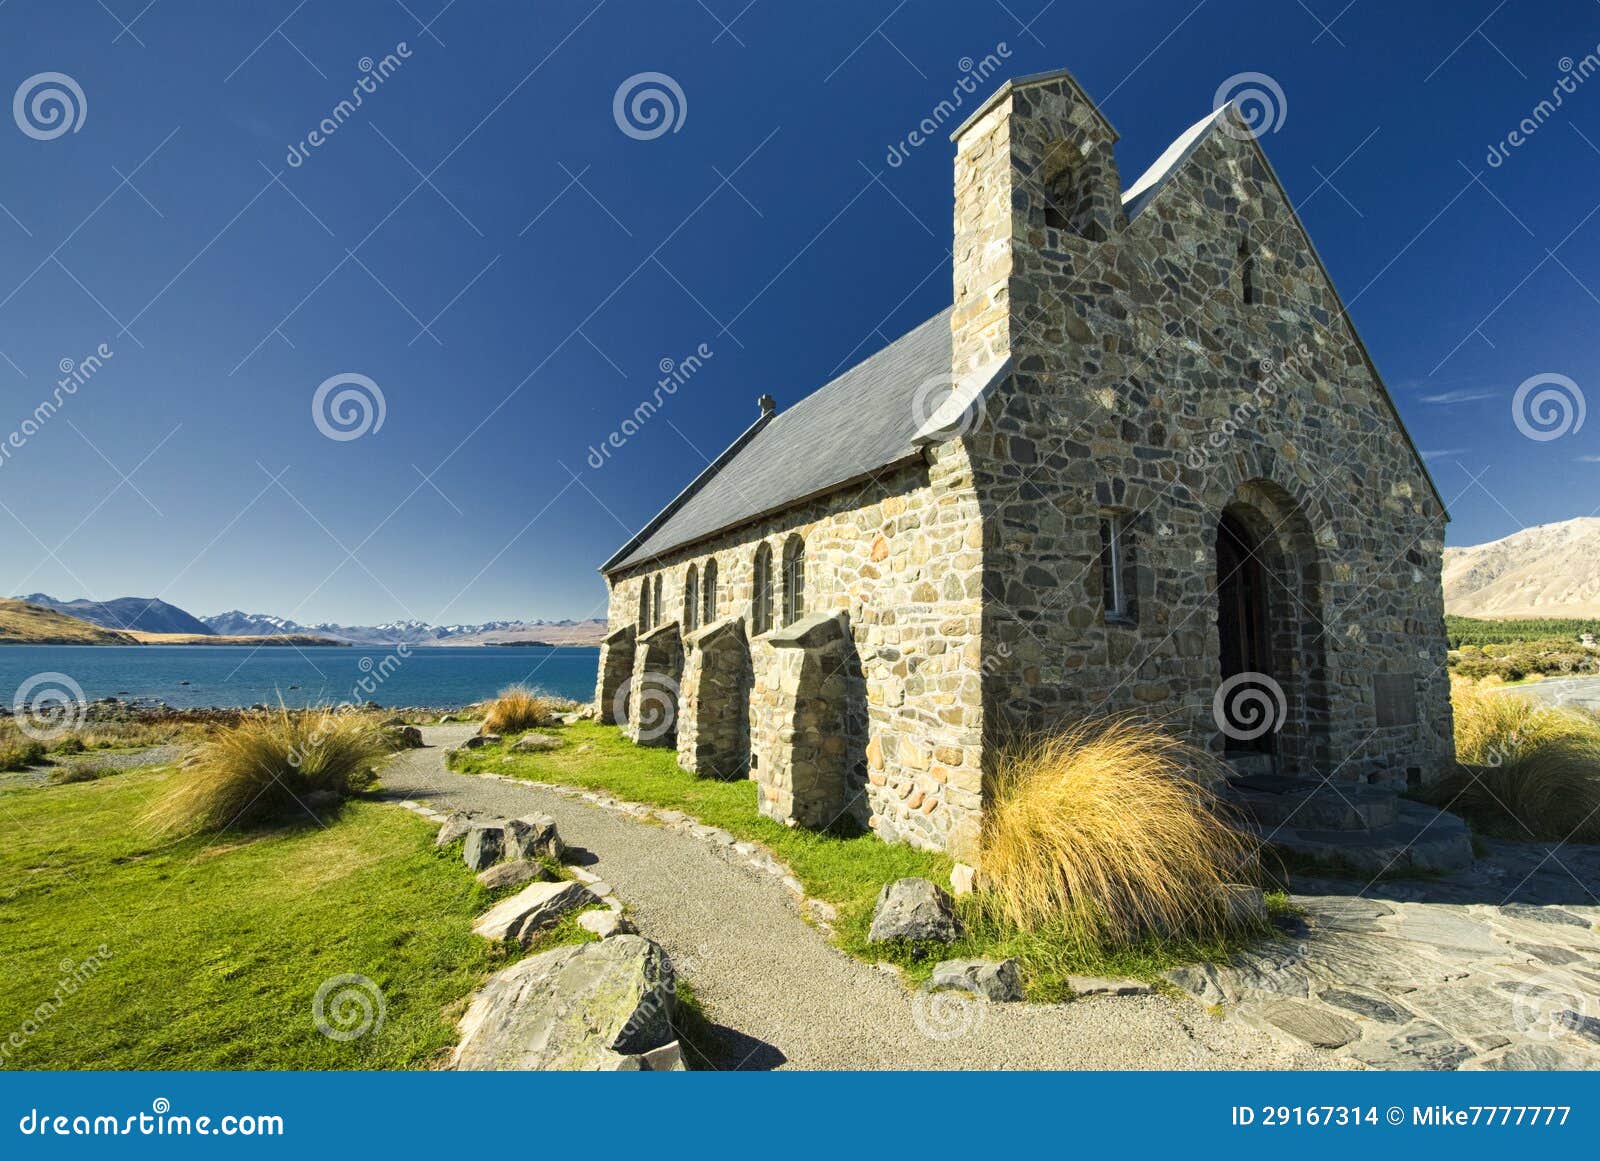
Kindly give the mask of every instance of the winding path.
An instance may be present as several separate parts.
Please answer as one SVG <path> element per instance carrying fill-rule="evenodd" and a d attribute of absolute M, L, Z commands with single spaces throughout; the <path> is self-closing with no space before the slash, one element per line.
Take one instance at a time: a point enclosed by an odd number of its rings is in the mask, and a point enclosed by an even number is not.
<path fill-rule="evenodd" d="M 908 991 L 898 978 L 836 950 L 803 918 L 781 885 L 688 833 L 642 822 L 537 786 L 451 772 L 444 767 L 444 752 L 476 731 L 472 724 L 423 727 L 426 747 L 399 754 L 382 774 L 385 794 L 445 809 L 460 808 L 510 815 L 542 812 L 556 817 L 564 840 L 593 858 L 588 867 L 613 886 L 642 932 L 661 943 L 690 983 L 721 1038 L 721 1068 L 902 1069 L 1268 1069 L 1326 1066 L 1292 1053 L 1260 1031 L 1211 1018 L 1201 1006 L 1156 996 L 1094 998 L 1066 1005 L 980 1004 L 954 997 L 930 997 Z"/>

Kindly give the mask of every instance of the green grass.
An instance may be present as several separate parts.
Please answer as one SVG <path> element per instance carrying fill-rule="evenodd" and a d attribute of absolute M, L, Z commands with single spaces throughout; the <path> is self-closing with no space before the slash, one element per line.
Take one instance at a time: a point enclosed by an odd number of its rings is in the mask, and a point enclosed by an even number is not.
<path fill-rule="evenodd" d="M 487 772 L 605 792 L 624 800 L 680 811 L 768 849 L 795 872 L 808 894 L 837 908 L 836 939 L 841 948 L 863 960 L 896 962 L 914 983 L 927 978 L 936 959 L 1018 956 L 1030 1000 L 1055 1001 L 1071 998 L 1065 980 L 1068 975 L 1122 975 L 1153 981 L 1165 970 L 1183 963 L 1222 961 L 1247 942 L 1239 938 L 1198 941 L 1147 940 L 1111 953 L 1084 952 L 1065 932 L 1022 933 L 1001 928 L 981 917 L 969 898 L 957 901 L 968 932 L 958 944 L 932 949 L 867 943 L 867 933 L 878 894 L 885 883 L 904 877 L 922 877 L 947 886 L 953 861 L 946 855 L 883 842 L 874 835 L 843 836 L 787 827 L 758 815 L 755 782 L 701 779 L 678 768 L 674 750 L 634 746 L 614 727 L 582 722 L 547 730 L 565 743 L 560 750 L 508 756 L 504 745 L 457 752 L 451 767 L 464 772 Z"/>
<path fill-rule="evenodd" d="M 308 821 L 255 833 L 160 843 L 134 821 L 175 776 L 171 771 L 139 771 L 100 781 L 0 792 L 6 839 L 0 851 L 0 1069 L 408 1069 L 434 1065 L 455 1040 L 454 1025 L 470 992 L 510 958 L 470 932 L 471 923 L 493 900 L 453 853 L 433 849 L 434 825 L 394 806 L 356 800 L 327 828 Z M 380 987 L 387 1007 L 383 1027 L 351 1042 L 334 1041 L 316 1031 L 312 1001 L 321 982 L 343 974 L 366 975 Z M 76 971 L 82 981 L 18 1048 L 4 1039 L 52 1002 L 57 986 L 103 947 L 107 954 L 97 972 Z M 589 936 L 571 922 L 552 930 L 533 950 Z"/>

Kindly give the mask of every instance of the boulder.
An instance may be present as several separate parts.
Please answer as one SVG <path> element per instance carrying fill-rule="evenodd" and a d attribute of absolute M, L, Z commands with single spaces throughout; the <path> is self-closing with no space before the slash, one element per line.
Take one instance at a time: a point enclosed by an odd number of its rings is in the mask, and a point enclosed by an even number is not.
<path fill-rule="evenodd" d="M 619 935 L 636 933 L 636 929 L 630 921 L 619 912 L 607 909 L 588 911 L 578 917 L 578 925 L 594 934 L 600 939 L 604 939 Z"/>
<path fill-rule="evenodd" d="M 479 734 L 468 737 L 461 746 L 466 749 L 475 749 L 494 744 L 498 744 L 502 739 L 500 735 L 492 734 Z"/>
<path fill-rule="evenodd" d="M 940 962 L 935 966 L 930 984 L 931 990 L 957 990 L 995 1002 L 1013 1002 L 1023 1000 L 1024 996 L 1017 959 L 1009 958 L 1001 961 L 983 960 L 952 960 Z"/>
<path fill-rule="evenodd" d="M 665 1051 L 677 1040 L 672 1024 L 676 1011 L 675 979 L 670 959 L 658 944 L 635 935 L 621 935 L 599 942 L 561 947 L 521 960 L 493 977 L 474 998 L 459 1025 L 461 1037 L 450 1062 L 458 1070 L 651 1070 L 681 1066 L 681 1054 Z"/>
<path fill-rule="evenodd" d="M 464 837 L 473 824 L 487 818 L 482 812 L 466 810 L 458 810 L 450 813 L 435 840 L 436 846 L 443 847 Z"/>
<path fill-rule="evenodd" d="M 961 929 L 950 895 L 930 881 L 920 878 L 905 878 L 885 886 L 878 897 L 869 933 L 869 942 L 900 940 L 950 943 L 960 936 Z"/>
<path fill-rule="evenodd" d="M 462 858 L 468 868 L 475 871 L 481 871 L 503 860 L 507 854 L 507 829 L 504 820 L 486 821 L 479 820 L 472 823 L 466 832 Z"/>
<path fill-rule="evenodd" d="M 513 752 L 543 752 L 559 749 L 563 744 L 561 740 L 551 735 L 535 732 L 530 732 L 523 735 L 510 747 Z"/>
<path fill-rule="evenodd" d="M 400 725 L 387 728 L 385 732 L 392 743 L 398 748 L 420 748 L 423 744 L 422 735 L 417 727 L 401 723 Z"/>
<path fill-rule="evenodd" d="M 585 885 L 570 881 L 532 883 L 517 894 L 499 902 L 474 923 L 473 932 L 492 941 L 516 940 L 526 944 L 537 930 L 552 923 L 570 911 L 601 902 Z"/>
<path fill-rule="evenodd" d="M 379 723 L 386 728 L 399 727 L 407 725 L 405 718 L 398 716 L 393 716 Z"/>
<path fill-rule="evenodd" d="M 1263 927 L 1270 921 L 1262 888 L 1241 884 L 1228 884 L 1224 888 L 1229 925 L 1238 928 Z"/>
<path fill-rule="evenodd" d="M 554 877 L 541 863 L 529 860 L 517 860 L 492 866 L 476 875 L 478 883 L 491 890 L 520 885 L 536 881 L 549 881 Z"/>
<path fill-rule="evenodd" d="M 504 821 L 507 839 L 505 857 L 527 859 L 542 856 L 557 860 L 562 859 L 566 853 L 566 848 L 559 835 L 556 821 L 551 815 L 534 814 Z"/>

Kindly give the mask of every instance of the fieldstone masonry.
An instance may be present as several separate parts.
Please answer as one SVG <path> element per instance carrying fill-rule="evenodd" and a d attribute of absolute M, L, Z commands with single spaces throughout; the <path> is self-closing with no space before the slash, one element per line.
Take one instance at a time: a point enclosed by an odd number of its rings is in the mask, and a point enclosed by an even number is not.
<path fill-rule="evenodd" d="M 636 624 L 625 624 L 610 631 L 602 642 L 598 664 L 598 684 L 596 698 L 596 711 L 599 721 L 605 724 L 624 724 L 627 719 L 628 687 L 634 668 Z"/>
<path fill-rule="evenodd" d="M 1223 524 L 1239 531 L 1260 571 L 1248 601 L 1260 621 L 1260 667 L 1282 689 L 1284 712 L 1259 748 L 1281 773 L 1432 782 L 1453 758 L 1440 575 L 1446 512 L 1345 309 L 1259 145 L 1232 109 L 1222 109 L 1188 131 L 1147 175 L 1124 190 L 1114 153 L 1115 131 L 1070 76 L 1061 71 L 1007 83 L 954 134 L 954 301 L 949 316 L 952 380 L 1010 360 L 973 401 L 966 419 L 915 455 L 607 571 L 612 625 L 636 623 L 643 585 L 663 584 L 663 608 L 681 608 L 689 568 L 717 562 L 718 596 L 705 621 L 743 621 L 751 678 L 747 726 L 764 811 L 811 825 L 848 801 L 881 837 L 942 849 L 975 863 L 985 760 L 1005 738 L 1093 713 L 1148 712 L 1199 745 L 1227 749 L 1212 703 L 1226 676 L 1221 611 L 1236 569 L 1218 567 Z M 708 631 L 687 642 L 684 766 L 725 777 L 724 749 L 710 743 L 707 687 L 727 638 Z M 785 627 L 783 577 L 775 577 L 775 626 L 756 632 L 754 565 L 763 544 L 776 564 L 796 536 L 804 545 L 803 617 Z M 639 637 L 632 672 L 670 671 L 676 626 Z M 1106 529 L 1115 526 L 1127 611 L 1108 616 Z M 905 382 L 908 430 L 916 431 L 919 383 Z M 598 692 L 616 680 L 608 642 Z"/>
<path fill-rule="evenodd" d="M 670 622 L 637 638 L 628 700 L 628 720 L 625 730 L 631 740 L 642 745 L 669 747 L 675 745 L 675 734 L 678 718 L 683 649 L 677 622 Z"/>
<path fill-rule="evenodd" d="M 686 770 L 711 778 L 743 778 L 750 770 L 749 720 L 750 716 L 751 661 L 742 618 L 730 617 L 710 624 L 687 639 L 677 727 L 678 763 Z"/>

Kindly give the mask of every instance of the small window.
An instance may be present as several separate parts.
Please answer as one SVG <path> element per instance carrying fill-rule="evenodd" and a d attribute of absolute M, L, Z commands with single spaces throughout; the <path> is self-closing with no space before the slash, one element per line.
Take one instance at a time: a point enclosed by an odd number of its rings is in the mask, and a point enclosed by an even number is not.
<path fill-rule="evenodd" d="M 753 635 L 759 635 L 767 632 L 772 628 L 773 612 L 773 595 L 772 556 L 770 546 L 764 543 L 758 546 L 755 554 L 752 591 L 752 615 Z"/>
<path fill-rule="evenodd" d="M 698 627 L 699 611 L 699 582 L 697 566 L 690 564 L 687 571 L 683 596 L 683 622 L 686 631 L 692 631 Z"/>
<path fill-rule="evenodd" d="M 645 578 L 641 585 L 638 618 L 639 633 L 647 632 L 650 628 L 651 599 L 649 578 Z"/>
<path fill-rule="evenodd" d="M 1132 623 L 1135 619 L 1134 590 L 1132 568 L 1132 538 L 1128 518 L 1120 514 L 1112 514 L 1102 518 L 1100 523 L 1103 600 L 1105 616 L 1108 622 Z"/>
<path fill-rule="evenodd" d="M 1258 303 L 1254 277 L 1254 261 L 1247 239 L 1239 242 L 1237 265 L 1239 275 L 1241 300 L 1248 305 Z"/>
<path fill-rule="evenodd" d="M 663 584 L 661 575 L 657 575 L 654 580 L 653 587 L 652 608 L 651 621 L 653 626 L 658 626 L 662 623 L 663 613 Z"/>
<path fill-rule="evenodd" d="M 792 624 L 804 615 L 805 602 L 804 597 L 805 572 L 804 561 L 804 542 L 800 536 L 794 535 L 786 542 L 783 555 L 783 608 L 785 625 Z"/>
<path fill-rule="evenodd" d="M 703 575 L 703 623 L 710 624 L 716 620 L 718 596 L 718 568 L 716 560 L 712 558 L 706 562 Z"/>

